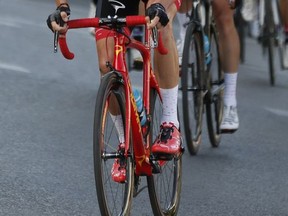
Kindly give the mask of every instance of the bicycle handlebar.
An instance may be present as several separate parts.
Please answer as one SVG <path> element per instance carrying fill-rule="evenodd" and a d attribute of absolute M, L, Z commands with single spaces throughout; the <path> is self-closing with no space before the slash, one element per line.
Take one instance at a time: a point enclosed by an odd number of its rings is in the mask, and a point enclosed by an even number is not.
<path fill-rule="evenodd" d="M 146 23 L 145 16 L 128 16 L 125 18 L 86 18 L 70 20 L 67 23 L 68 27 L 68 31 L 69 29 L 84 28 L 93 27 L 95 28 L 103 26 L 107 26 L 113 28 L 111 29 L 118 27 L 125 27 L 123 26 L 131 27 L 139 25 L 146 25 Z M 70 60 L 74 58 L 74 53 L 71 52 L 68 47 L 66 40 L 66 34 L 67 32 L 64 33 L 59 35 L 59 43 L 60 49 L 64 57 Z M 168 50 L 165 48 L 163 43 L 161 37 L 159 37 L 158 50 L 161 54 L 167 54 Z"/>

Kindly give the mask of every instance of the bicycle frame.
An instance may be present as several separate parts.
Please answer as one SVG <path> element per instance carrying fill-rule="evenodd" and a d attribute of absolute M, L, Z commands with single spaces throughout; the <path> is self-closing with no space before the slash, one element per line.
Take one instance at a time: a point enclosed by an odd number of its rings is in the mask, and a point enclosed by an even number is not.
<path fill-rule="evenodd" d="M 188 22 L 192 22 L 198 27 L 197 30 L 203 33 L 204 27 L 204 25 L 202 25 L 202 18 L 204 19 L 206 19 L 206 16 L 205 15 L 202 17 L 203 14 L 201 12 L 201 0 L 193 0 L 192 11 L 190 15 L 190 21 Z"/>
<path fill-rule="evenodd" d="M 146 21 L 144 16 L 128 16 L 125 18 L 87 18 L 67 21 L 68 29 L 93 27 L 110 26 L 114 33 L 114 55 L 113 70 L 121 75 L 125 88 L 126 110 L 125 141 L 126 139 L 125 148 L 125 156 L 129 157 L 128 149 L 131 144 L 130 141 L 130 132 L 132 128 L 132 144 L 134 148 L 134 153 L 136 165 L 136 169 L 135 171 L 136 175 L 144 175 L 151 176 L 152 174 L 153 163 L 150 158 L 150 146 L 151 144 L 149 139 L 144 139 L 143 127 L 141 125 L 134 97 L 132 91 L 132 86 L 125 59 L 126 49 L 128 47 L 136 49 L 140 52 L 143 58 L 143 104 L 148 117 L 150 116 L 150 88 L 155 88 L 161 98 L 159 87 L 152 69 L 151 62 L 151 43 L 150 36 L 153 32 L 146 27 Z M 127 46 L 127 38 L 120 30 L 126 29 L 130 26 L 136 26 L 139 25 L 145 25 L 145 33 L 144 44 L 132 38 Z M 74 54 L 70 52 L 66 43 L 66 33 L 59 36 L 59 43 L 61 51 L 65 58 L 70 59 L 74 59 Z M 159 39 L 159 52 L 163 54 L 167 52 Z M 149 119 L 147 117 L 148 124 L 146 124 L 146 130 L 149 130 Z"/>
<path fill-rule="evenodd" d="M 142 128 L 137 110 L 136 103 L 132 91 L 132 87 L 127 68 L 125 59 L 126 47 L 126 40 L 125 36 L 120 33 L 116 32 L 114 39 L 115 44 L 114 47 L 114 61 L 113 65 L 115 70 L 121 74 L 124 81 L 127 85 L 125 85 L 125 100 L 131 102 L 126 104 L 126 132 L 125 137 L 127 141 L 125 148 L 126 157 L 127 156 L 129 145 L 131 145 L 129 137 L 130 129 L 132 129 L 132 138 L 134 150 L 136 166 L 135 174 L 140 175 L 152 175 L 152 168 L 150 162 L 150 150 L 149 152 L 150 141 L 149 139 L 145 141 L 144 138 Z M 150 86 L 156 89 L 160 93 L 159 87 L 156 80 L 155 76 L 153 73 L 151 65 L 150 46 L 150 42 L 148 37 L 149 33 L 145 26 L 145 38 L 144 40 L 146 45 L 134 39 L 133 38 L 128 46 L 129 47 L 139 50 L 143 58 L 143 104 L 146 111 L 146 115 L 149 116 L 150 114 Z"/>

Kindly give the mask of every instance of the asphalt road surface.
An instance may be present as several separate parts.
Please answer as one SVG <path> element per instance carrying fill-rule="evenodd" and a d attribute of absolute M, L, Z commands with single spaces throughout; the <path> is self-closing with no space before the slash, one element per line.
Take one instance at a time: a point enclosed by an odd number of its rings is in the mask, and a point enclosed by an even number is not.
<path fill-rule="evenodd" d="M 46 25 L 46 17 L 55 9 L 54 1 L 24 0 L 0 0 L 0 216 L 90 216 L 99 215 L 97 200 L 94 182 L 92 149 L 92 131 L 95 99 L 99 83 L 98 66 L 94 40 L 87 30 L 76 30 L 68 36 L 70 47 L 77 54 L 74 61 L 65 60 L 60 53 L 53 54 L 53 35 Z M 210 147 L 206 129 L 204 128 L 202 145 L 198 155 L 191 158 L 187 150 L 183 157 L 183 183 L 179 215 L 198 216 L 283 216 L 288 215 L 288 92 L 288 71 L 281 71 L 277 65 L 276 86 L 270 87 L 267 69 L 267 61 L 262 55 L 261 49 L 255 40 L 248 38 L 246 62 L 240 66 L 237 95 L 240 121 L 240 129 L 234 135 L 223 135 L 220 147 L 216 149 Z M 133 202 L 132 215 L 152 215 L 147 188 Z M 86 17 L 88 13 L 89 0 L 83 1 L 71 0 L 72 18 Z"/>

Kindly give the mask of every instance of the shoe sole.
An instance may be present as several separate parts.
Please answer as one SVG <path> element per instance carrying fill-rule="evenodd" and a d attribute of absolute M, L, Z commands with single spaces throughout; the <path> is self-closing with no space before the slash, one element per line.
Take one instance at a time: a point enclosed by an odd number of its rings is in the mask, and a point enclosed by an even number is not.
<path fill-rule="evenodd" d="M 162 153 L 163 152 L 156 153 L 158 152 L 153 153 L 154 159 L 157 160 L 163 160 L 168 161 L 173 159 L 174 158 L 178 158 L 184 153 L 185 149 L 186 148 L 182 147 L 182 144 L 179 151 L 180 152 L 178 152 L 174 154 Z"/>
<path fill-rule="evenodd" d="M 221 129 L 220 132 L 222 134 L 231 134 L 237 131 L 239 129 Z"/>

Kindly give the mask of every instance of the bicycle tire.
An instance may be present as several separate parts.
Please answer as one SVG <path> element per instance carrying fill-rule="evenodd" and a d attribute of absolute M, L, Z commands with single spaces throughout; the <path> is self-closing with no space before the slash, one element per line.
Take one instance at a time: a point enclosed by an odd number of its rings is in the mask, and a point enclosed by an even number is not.
<path fill-rule="evenodd" d="M 125 157 L 123 153 L 121 156 L 115 157 L 116 153 L 119 155 L 119 140 L 118 133 L 115 126 L 115 121 L 112 120 L 108 109 L 111 96 L 114 98 L 113 103 L 113 107 L 118 106 L 119 116 L 121 115 L 124 129 L 125 130 L 125 93 L 124 85 L 121 81 L 121 76 L 114 72 L 110 72 L 103 76 L 98 92 L 96 101 L 95 110 L 93 137 L 94 170 L 94 172 L 98 202 L 101 214 L 102 215 L 128 215 L 131 209 L 131 200 L 133 195 L 134 179 L 134 166 L 132 157 Z M 126 163 L 126 179 L 125 183 L 117 183 L 112 180 L 111 173 L 112 164 L 116 157 L 119 158 L 122 162 Z M 129 152 L 133 153 L 133 147 L 131 142 Z"/>
<path fill-rule="evenodd" d="M 265 4 L 266 11 L 265 12 L 265 17 L 264 19 L 266 24 L 266 28 L 264 28 L 264 35 L 266 35 L 267 39 L 268 57 L 269 75 L 270 81 L 270 85 L 273 86 L 275 85 L 275 74 L 274 55 L 274 51 L 275 37 L 274 39 L 275 32 L 275 28 L 271 6 L 271 1 L 269 5 L 269 1 L 266 1 Z"/>
<path fill-rule="evenodd" d="M 206 113 L 206 117 L 208 132 L 210 143 L 212 147 L 218 147 L 220 143 L 221 137 L 220 125 L 222 120 L 224 104 L 223 100 L 224 88 L 224 73 L 221 66 L 218 37 L 215 26 L 211 24 L 210 33 L 210 52 L 212 56 L 212 60 L 210 65 L 208 66 L 207 85 L 208 92 L 205 96 Z"/>
<path fill-rule="evenodd" d="M 152 209 L 154 215 L 176 215 L 179 207 L 180 201 L 180 197 L 182 182 L 182 155 L 177 158 L 173 158 L 172 160 L 164 161 L 158 161 L 161 166 L 161 170 L 160 173 L 156 173 L 151 176 L 147 176 L 147 180 L 149 196 Z M 150 109 L 151 113 L 150 120 L 151 118 L 150 127 L 150 133 L 148 138 L 151 142 L 155 140 L 158 135 L 160 126 L 160 119 L 162 115 L 162 103 L 158 94 L 155 89 L 151 89 L 150 98 Z"/>
<path fill-rule="evenodd" d="M 268 44 L 268 48 L 269 62 L 269 70 L 270 80 L 270 84 L 271 86 L 275 86 L 275 75 L 274 58 L 274 40 L 273 38 L 269 38 Z"/>
<path fill-rule="evenodd" d="M 183 55 L 182 62 L 181 77 L 183 112 L 183 118 L 184 128 L 186 143 L 188 150 L 191 155 L 196 155 L 199 149 L 201 143 L 202 131 L 202 123 L 204 104 L 203 98 L 204 96 L 203 86 L 204 62 L 203 37 L 202 33 L 196 30 L 195 25 L 192 21 L 187 27 L 184 45 Z"/>
<path fill-rule="evenodd" d="M 281 27 L 278 32 L 279 32 L 279 34 L 280 40 L 278 40 L 279 44 L 278 43 L 279 49 L 279 53 L 280 61 L 281 69 L 283 70 L 287 70 L 288 68 L 286 67 L 284 61 L 285 63 L 285 56 L 286 58 L 285 52 L 286 48 L 284 47 L 286 46 L 285 41 L 285 32 L 283 28 L 284 27 Z"/>

